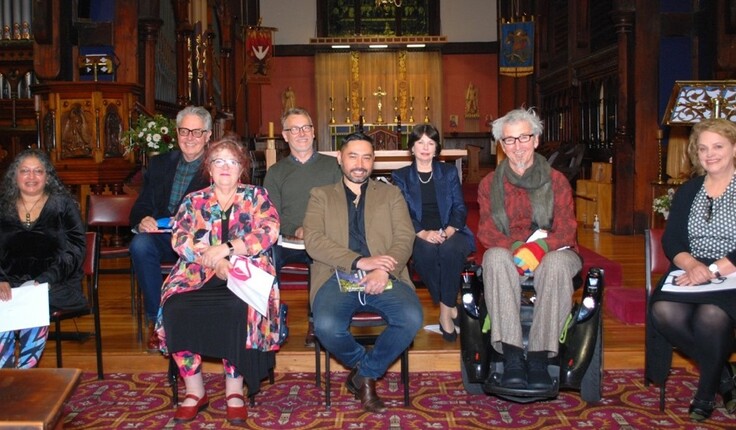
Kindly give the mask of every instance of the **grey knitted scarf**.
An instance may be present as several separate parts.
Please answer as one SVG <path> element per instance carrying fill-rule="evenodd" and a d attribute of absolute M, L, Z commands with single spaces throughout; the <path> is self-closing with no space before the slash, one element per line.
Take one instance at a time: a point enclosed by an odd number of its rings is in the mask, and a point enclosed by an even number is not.
<path fill-rule="evenodd" d="M 536 152 L 532 164 L 521 177 L 510 168 L 508 158 L 502 161 L 496 169 L 494 175 L 494 179 L 491 187 L 492 217 L 497 228 L 506 236 L 510 235 L 509 226 L 509 220 L 503 203 L 505 196 L 503 182 L 504 177 L 513 185 L 527 190 L 533 211 L 532 216 L 533 224 L 530 229 L 535 230 L 539 228 L 548 229 L 552 228 L 554 199 L 551 181 L 551 167 L 545 158 Z"/>

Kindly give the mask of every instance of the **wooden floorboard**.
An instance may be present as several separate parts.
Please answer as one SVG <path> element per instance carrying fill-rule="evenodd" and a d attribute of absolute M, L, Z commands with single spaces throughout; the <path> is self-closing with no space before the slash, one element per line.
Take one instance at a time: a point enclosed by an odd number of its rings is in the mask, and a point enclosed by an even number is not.
<path fill-rule="evenodd" d="M 101 314 L 105 372 L 166 371 L 167 361 L 159 354 L 148 354 L 137 340 L 135 322 L 130 310 L 130 295 L 127 275 L 100 275 L 100 288 Z M 644 284 L 643 235 L 615 236 L 606 232 L 594 233 L 589 229 L 580 229 L 578 238 L 581 244 L 609 258 L 619 262 L 622 266 L 624 287 L 642 289 Z M 306 291 L 285 291 L 281 295 L 283 301 L 289 304 L 290 337 L 277 356 L 277 372 L 314 372 L 314 351 L 303 346 L 303 341 L 307 326 L 306 311 Z M 604 313 L 604 369 L 622 369 L 643 368 L 644 358 L 644 329 L 642 325 L 627 325 Z M 421 329 L 415 339 L 410 355 L 410 371 L 459 371 L 459 340 L 454 343 L 445 343 L 440 335 Z M 82 343 L 71 341 L 63 342 L 64 367 L 76 367 L 93 372 L 95 368 L 94 345 L 93 339 Z M 425 324 L 437 324 L 438 307 L 433 305 L 425 289 L 418 290 L 424 310 Z M 40 363 L 40 367 L 56 367 L 54 342 L 50 342 Z M 64 330 L 85 330 L 91 328 L 91 318 L 86 317 L 74 322 L 65 322 Z M 217 372 L 222 369 L 218 362 L 206 363 L 205 371 Z M 343 369 L 335 363 L 333 369 Z M 114 262 L 105 264 L 124 264 Z"/>

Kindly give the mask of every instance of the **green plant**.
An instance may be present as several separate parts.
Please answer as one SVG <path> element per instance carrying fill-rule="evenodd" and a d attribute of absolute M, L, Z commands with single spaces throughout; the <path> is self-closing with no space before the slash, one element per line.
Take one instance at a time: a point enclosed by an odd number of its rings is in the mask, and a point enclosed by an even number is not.
<path fill-rule="evenodd" d="M 160 114 L 158 114 L 153 117 L 142 115 L 131 126 L 123 135 L 125 143 L 125 154 L 138 150 L 148 153 L 156 152 L 161 153 L 168 152 L 177 148 L 176 137 L 176 124 L 174 120 L 167 118 Z"/>
<path fill-rule="evenodd" d="M 662 214 L 666 219 L 669 214 L 673 197 L 674 197 L 675 191 L 673 188 L 669 188 L 666 194 L 657 197 L 653 199 L 653 211 Z"/>

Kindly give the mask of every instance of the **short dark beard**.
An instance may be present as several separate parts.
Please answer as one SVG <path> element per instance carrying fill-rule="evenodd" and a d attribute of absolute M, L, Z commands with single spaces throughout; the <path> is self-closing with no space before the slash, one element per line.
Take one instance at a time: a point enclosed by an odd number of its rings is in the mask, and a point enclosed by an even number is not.
<path fill-rule="evenodd" d="M 366 176 L 366 179 L 362 181 L 359 182 L 354 180 L 347 175 L 344 174 L 344 178 L 348 180 L 350 182 L 356 184 L 361 185 L 369 180 L 370 176 L 371 175 Z"/>

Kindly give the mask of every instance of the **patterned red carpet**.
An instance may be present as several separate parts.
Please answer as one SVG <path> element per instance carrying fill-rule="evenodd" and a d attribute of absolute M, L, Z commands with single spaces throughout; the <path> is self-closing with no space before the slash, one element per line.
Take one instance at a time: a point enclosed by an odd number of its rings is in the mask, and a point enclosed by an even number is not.
<path fill-rule="evenodd" d="M 492 429 L 653 429 L 719 429 L 736 427 L 736 417 L 728 415 L 723 408 L 718 408 L 711 419 L 701 424 L 691 423 L 687 417 L 687 409 L 696 381 L 696 375 L 687 369 L 676 369 L 667 386 L 666 410 L 662 414 L 658 409 L 658 388 L 643 386 L 642 371 L 625 370 L 604 372 L 604 399 L 597 405 L 583 403 L 576 392 L 565 392 L 555 400 L 522 405 L 483 395 L 468 395 L 463 389 L 459 373 L 411 373 L 411 407 L 403 407 L 402 392 L 398 373 L 392 373 L 378 383 L 380 393 L 389 404 L 389 412 L 382 415 L 364 414 L 354 398 L 342 387 L 346 372 L 333 373 L 333 406 L 327 411 L 322 404 L 322 391 L 315 387 L 313 373 L 279 374 L 273 385 L 264 382 L 255 407 L 249 409 L 249 417 L 244 427 L 254 429 Z M 71 400 L 64 406 L 65 429 L 151 429 L 174 428 L 170 390 L 163 374 L 107 374 L 105 381 L 97 381 L 92 373 L 87 373 Z M 207 429 L 236 428 L 225 421 L 224 381 L 220 375 L 206 374 L 206 384 L 210 397 L 210 406 L 192 422 L 175 428 Z"/>

